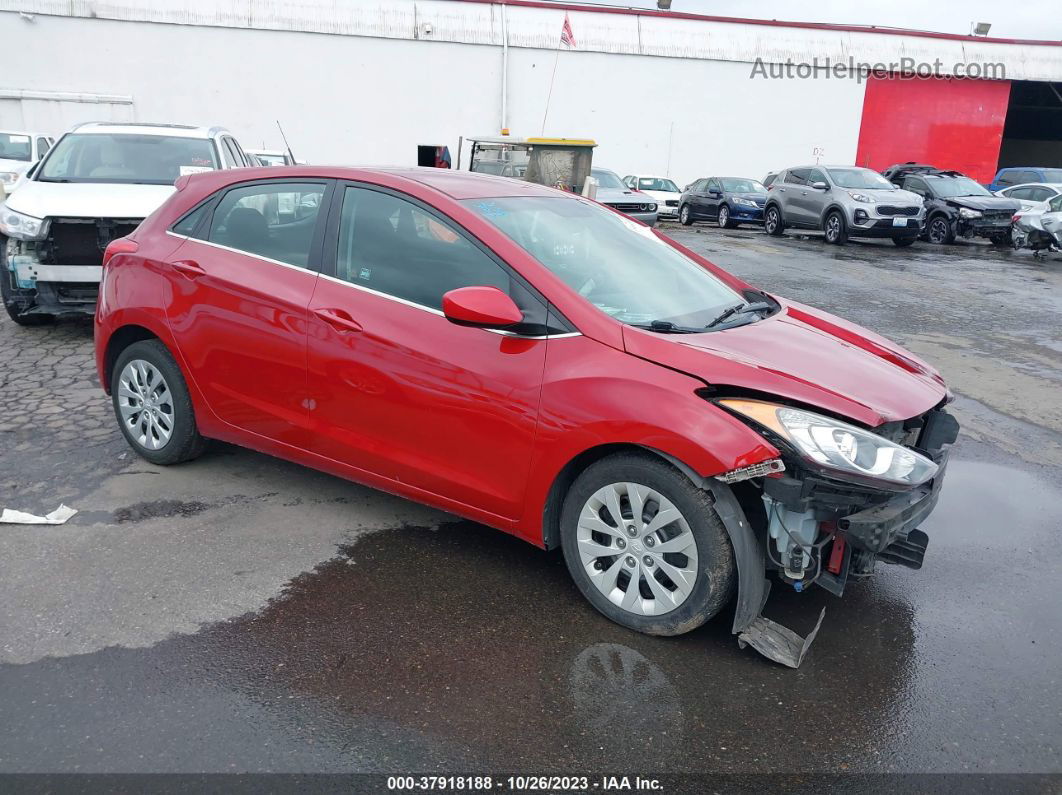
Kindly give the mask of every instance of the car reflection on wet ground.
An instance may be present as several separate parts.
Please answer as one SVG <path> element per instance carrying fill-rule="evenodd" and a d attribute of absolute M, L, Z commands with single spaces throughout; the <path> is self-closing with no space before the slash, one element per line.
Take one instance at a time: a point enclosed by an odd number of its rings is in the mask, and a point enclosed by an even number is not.
<path fill-rule="evenodd" d="M 801 595 L 775 584 L 767 614 L 805 633 L 825 606 L 827 617 L 803 667 L 792 672 L 737 647 L 726 614 L 684 637 L 655 639 L 626 631 L 595 613 L 578 595 L 560 558 L 475 524 L 405 512 L 401 501 L 246 451 L 220 446 L 200 463 L 167 471 L 123 459 L 118 432 L 80 457 L 97 463 L 95 474 L 60 445 L 35 457 L 29 450 L 0 461 L 0 484 L 51 478 L 53 487 L 80 493 L 87 511 L 51 534 L 52 552 L 25 531 L 5 529 L 0 545 L 2 624 L 0 771 L 15 771 L 607 771 L 650 772 L 883 771 L 1060 772 L 1062 621 L 1059 614 L 1060 428 L 1015 417 L 990 391 L 969 390 L 955 404 L 967 432 L 955 447 L 939 507 L 924 526 L 932 540 L 922 571 L 882 566 L 870 581 L 850 583 L 843 600 L 816 589 Z M 774 260 L 763 258 L 763 237 L 749 233 L 725 244 L 733 270 L 760 285 L 829 308 L 903 341 L 911 319 L 881 310 L 874 284 L 825 257 L 815 241 L 768 241 Z M 160 584 L 125 582 L 111 587 L 132 592 L 120 610 L 107 594 L 120 544 L 146 560 L 162 554 L 185 590 L 206 594 L 256 568 L 288 573 L 282 591 L 261 584 L 218 607 L 197 631 L 139 603 L 172 599 L 174 612 L 186 607 Z M 946 275 L 925 275 L 887 300 L 918 302 L 935 279 L 967 278 L 992 255 L 978 251 L 959 258 Z M 946 330 L 974 346 L 1008 344 L 993 337 L 995 322 L 968 305 L 965 319 Z M 332 522 L 336 530 L 320 538 L 335 554 L 277 546 L 271 533 L 308 534 Z M 1058 296 L 1023 293 L 1009 284 L 1001 292 L 1002 312 L 1049 307 Z M 99 606 L 92 639 L 63 615 L 85 600 Z M 684 244 L 721 246 L 721 234 L 682 231 Z M 80 565 L 51 565 L 70 543 L 77 543 Z M 882 268 L 916 263 L 903 252 L 884 250 Z M 1057 381 L 1059 364 L 1041 356 L 1038 380 Z M 90 350 L 91 340 L 75 329 L 50 331 Z M 375 512 L 371 526 L 349 533 L 352 514 Z M 30 332 L 1 324 L 0 339 L 31 339 Z M 236 557 L 225 545 L 226 535 L 241 538 Z M 23 645 L 31 625 L 44 639 Z M 1031 373 L 1019 357 L 1006 365 Z M 1025 398 L 1038 401 L 1037 382 Z"/>

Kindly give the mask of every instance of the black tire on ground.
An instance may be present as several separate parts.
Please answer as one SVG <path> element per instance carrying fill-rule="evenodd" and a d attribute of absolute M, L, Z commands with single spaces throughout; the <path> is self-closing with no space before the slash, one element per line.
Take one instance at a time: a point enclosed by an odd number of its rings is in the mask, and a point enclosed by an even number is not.
<path fill-rule="evenodd" d="M 186 383 L 171 353 L 161 341 L 154 339 L 135 342 L 120 352 L 115 361 L 111 377 L 112 405 L 120 428 L 128 443 L 138 455 L 155 464 L 168 465 L 191 460 L 199 456 L 205 448 L 205 440 L 199 433 Z M 123 370 L 130 361 L 138 359 L 147 362 L 162 374 L 170 393 L 174 421 L 170 439 L 160 449 L 152 450 L 141 445 L 133 436 L 129 428 L 123 420 L 119 405 L 119 385 Z"/>
<path fill-rule="evenodd" d="M 781 236 L 785 230 L 785 224 L 780 209 L 775 205 L 771 205 L 766 208 L 764 216 L 764 230 L 768 235 L 775 236 Z"/>
<path fill-rule="evenodd" d="M 955 231 L 951 223 L 946 216 L 939 214 L 929 219 L 926 229 L 926 238 L 930 243 L 947 244 L 952 244 L 955 240 Z"/>
<path fill-rule="evenodd" d="M 717 218 L 717 223 L 720 228 L 731 229 L 736 227 L 738 225 L 730 218 L 730 211 L 728 206 L 724 204 L 720 206 Z"/>
<path fill-rule="evenodd" d="M 823 222 L 823 229 L 825 233 L 825 238 L 827 243 L 839 245 L 846 243 L 848 238 L 845 219 L 842 212 L 836 209 L 830 211 L 826 216 Z"/>
<path fill-rule="evenodd" d="M 3 303 L 5 310 L 12 321 L 21 326 L 38 326 L 51 323 L 55 319 L 52 315 L 40 314 L 23 314 L 20 309 L 15 306 L 15 300 L 18 294 L 26 291 L 16 291 L 10 283 L 11 276 L 9 272 L 0 267 L 0 303 Z"/>
<path fill-rule="evenodd" d="M 999 246 L 1010 245 L 1011 243 L 1011 234 L 1009 230 L 1004 233 L 998 233 L 990 236 L 990 240 L 993 245 Z"/>
<path fill-rule="evenodd" d="M 688 226 L 692 224 L 693 220 L 690 208 L 688 204 L 684 204 L 680 207 L 679 214 L 680 224 Z"/>
<path fill-rule="evenodd" d="M 892 242 L 898 247 L 907 247 L 912 245 L 915 241 L 915 237 L 893 237 Z"/>
<path fill-rule="evenodd" d="M 562 549 L 568 569 L 579 590 L 598 611 L 618 624 L 646 634 L 668 636 L 686 633 L 698 627 L 718 613 L 733 596 L 737 578 L 733 550 L 726 530 L 707 493 L 695 485 L 672 465 L 650 454 L 620 453 L 597 461 L 578 476 L 566 495 L 561 514 Z M 689 596 L 677 607 L 663 614 L 647 616 L 624 609 L 610 601 L 593 583 L 582 563 L 578 546 L 577 529 L 580 513 L 588 499 L 599 489 L 613 483 L 636 483 L 653 489 L 672 502 L 686 520 L 695 539 L 698 561 L 696 578 Z"/>

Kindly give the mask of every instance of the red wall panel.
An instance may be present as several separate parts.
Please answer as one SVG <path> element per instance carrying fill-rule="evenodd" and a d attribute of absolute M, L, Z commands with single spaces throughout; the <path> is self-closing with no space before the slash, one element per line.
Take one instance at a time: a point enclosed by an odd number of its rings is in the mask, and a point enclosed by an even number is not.
<path fill-rule="evenodd" d="M 990 182 L 995 175 L 1010 93 L 1010 81 L 944 78 L 905 79 L 890 77 L 870 77 L 866 87 L 856 163 L 879 171 L 895 163 L 914 161 L 960 171 L 983 183 Z"/>

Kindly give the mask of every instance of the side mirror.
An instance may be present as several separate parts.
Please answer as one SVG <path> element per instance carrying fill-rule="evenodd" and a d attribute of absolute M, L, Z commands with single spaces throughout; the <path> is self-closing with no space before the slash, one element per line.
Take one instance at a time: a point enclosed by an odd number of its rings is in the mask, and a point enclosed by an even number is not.
<path fill-rule="evenodd" d="M 496 287 L 484 286 L 472 286 L 451 290 L 443 295 L 443 313 L 448 320 L 458 325 L 483 328 L 503 328 L 520 323 L 523 319 L 523 314 L 510 296 Z"/>
<path fill-rule="evenodd" d="M 709 196 L 716 198 L 720 197 L 722 194 L 720 190 L 712 188 L 708 192 Z"/>
<path fill-rule="evenodd" d="M 828 183 L 822 181 L 818 181 L 811 184 L 811 187 L 815 189 L 825 191 L 830 189 Z"/>

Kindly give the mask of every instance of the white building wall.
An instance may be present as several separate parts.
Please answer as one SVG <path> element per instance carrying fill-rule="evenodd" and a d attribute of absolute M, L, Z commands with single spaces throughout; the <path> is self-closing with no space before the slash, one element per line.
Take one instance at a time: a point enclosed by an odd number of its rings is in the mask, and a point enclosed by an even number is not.
<path fill-rule="evenodd" d="M 501 123 L 501 46 L 408 39 L 37 15 L 30 22 L 12 13 L 0 13 L 0 37 L 36 57 L 6 59 L 0 89 L 33 90 L 34 101 L 0 100 L 0 127 L 26 126 L 60 134 L 54 123 L 114 118 L 227 126 L 247 148 L 275 148 L 281 145 L 275 122 L 279 118 L 298 157 L 317 163 L 415 164 L 417 144 L 447 144 L 455 154 L 460 136 L 497 134 Z M 864 88 L 853 80 L 750 80 L 750 63 L 627 54 L 510 47 L 509 125 L 513 135 L 540 135 L 552 70 L 557 67 L 545 134 L 599 140 L 594 162 L 621 172 L 665 172 L 682 184 L 709 173 L 761 176 L 769 170 L 815 159 L 815 148 L 830 162 L 848 163 L 854 159 Z M 47 103 L 48 92 L 79 92 L 82 102 Z M 131 106 L 92 102 L 93 94 L 130 98 Z"/>

